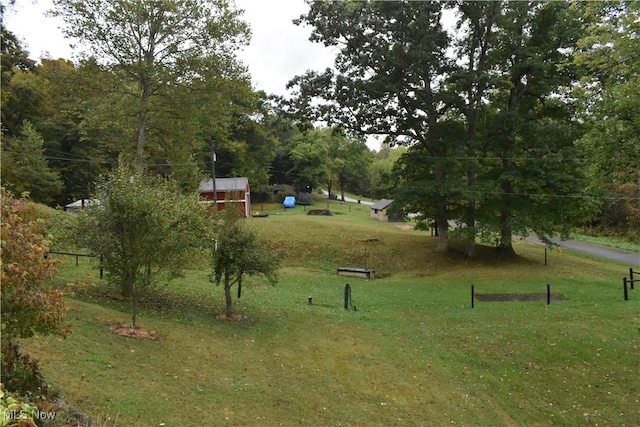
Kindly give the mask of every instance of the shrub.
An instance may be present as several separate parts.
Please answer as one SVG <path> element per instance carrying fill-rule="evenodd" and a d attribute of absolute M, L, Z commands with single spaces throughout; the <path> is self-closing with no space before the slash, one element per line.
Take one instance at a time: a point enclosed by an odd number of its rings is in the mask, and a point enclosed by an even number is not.
<path fill-rule="evenodd" d="M 65 317 L 67 306 L 64 300 L 64 292 L 54 286 L 54 278 L 57 273 L 54 261 L 46 257 L 48 241 L 38 232 L 43 228 L 35 218 L 35 207 L 24 198 L 17 199 L 3 189 L 1 210 L 2 266 L 1 294 L 2 322 L 2 352 L 9 350 L 18 338 L 28 338 L 36 334 L 65 336 L 69 331 L 69 325 L 65 324 Z"/>

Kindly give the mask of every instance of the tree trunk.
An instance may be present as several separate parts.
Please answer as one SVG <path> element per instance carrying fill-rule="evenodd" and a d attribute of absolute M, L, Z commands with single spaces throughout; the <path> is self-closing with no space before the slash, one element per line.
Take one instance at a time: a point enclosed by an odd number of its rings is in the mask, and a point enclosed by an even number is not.
<path fill-rule="evenodd" d="M 132 333 L 135 331 L 136 327 L 137 304 L 137 296 L 136 287 L 137 286 L 133 285 L 132 290 L 131 300 L 132 318 L 131 324 L 130 328 Z"/>
<path fill-rule="evenodd" d="M 143 82 L 140 104 L 140 110 L 138 116 L 138 134 L 136 156 L 137 171 L 141 174 L 144 168 L 144 149 L 146 138 L 146 129 L 148 125 L 148 121 L 147 114 L 149 99 L 151 96 L 151 90 L 147 82 Z"/>
<path fill-rule="evenodd" d="M 465 255 L 470 258 L 476 257 L 476 229 L 475 225 L 476 201 L 473 197 L 468 200 L 466 210 L 467 208 L 465 221 L 467 229 L 466 243 L 465 248 Z M 468 185 L 471 189 L 475 186 L 476 180 L 476 169 L 473 158 L 468 168 Z M 475 157 L 475 149 L 470 144 L 469 153 L 469 157 Z M 473 145 L 474 141 L 469 143 Z"/>
<path fill-rule="evenodd" d="M 438 231 L 438 237 L 436 249 L 436 252 L 448 252 L 448 223 L 447 198 L 443 195 L 437 195 L 437 209 L 436 220 Z M 439 184 L 444 183 L 445 175 L 441 166 L 437 166 L 435 174 L 436 180 Z"/>
<path fill-rule="evenodd" d="M 515 255 L 515 252 L 512 245 L 512 234 L 511 219 L 513 215 L 511 208 L 511 204 L 514 190 L 513 185 L 510 179 L 507 178 L 502 181 L 503 203 L 500 214 L 500 240 L 497 248 L 503 253 L 510 256 Z M 513 170 L 511 158 L 503 158 L 502 161 L 503 169 L 503 173 L 508 174 Z"/>
<path fill-rule="evenodd" d="M 225 289 L 226 311 L 226 315 L 229 319 L 230 318 L 232 314 L 232 303 L 231 288 L 232 284 L 230 282 L 230 278 L 228 273 L 225 273 L 225 285 L 224 283 Z"/>
<path fill-rule="evenodd" d="M 436 252 L 448 252 L 448 222 L 446 212 L 446 206 L 444 210 L 445 214 L 441 214 L 441 210 L 440 208 L 442 204 L 447 204 L 442 202 L 438 202 L 438 207 L 437 232 L 437 241 Z"/>
<path fill-rule="evenodd" d="M 502 253 L 509 256 L 515 256 L 515 251 L 512 244 L 512 229 L 510 224 L 511 218 L 511 212 L 509 209 L 505 209 L 501 212 L 500 221 L 500 241 L 498 246 L 498 250 Z"/>

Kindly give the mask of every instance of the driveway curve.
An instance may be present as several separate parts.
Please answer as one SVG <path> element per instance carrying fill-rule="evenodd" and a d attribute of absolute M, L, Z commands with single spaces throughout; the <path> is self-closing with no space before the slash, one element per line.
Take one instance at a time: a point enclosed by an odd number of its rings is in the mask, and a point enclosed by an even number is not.
<path fill-rule="evenodd" d="M 615 261 L 634 266 L 640 266 L 640 253 L 611 248 L 583 242 L 568 240 L 551 239 L 553 244 L 562 248 L 606 259 Z M 537 236 L 530 236 L 526 239 L 535 243 L 544 244 Z"/>

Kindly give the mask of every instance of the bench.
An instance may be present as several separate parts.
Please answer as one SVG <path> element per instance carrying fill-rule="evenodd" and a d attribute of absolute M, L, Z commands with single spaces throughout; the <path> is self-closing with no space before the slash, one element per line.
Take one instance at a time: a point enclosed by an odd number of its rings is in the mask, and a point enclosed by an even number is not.
<path fill-rule="evenodd" d="M 373 278 L 374 276 L 375 270 L 365 269 L 366 268 L 347 267 L 337 268 L 337 273 L 338 275 L 354 277 L 367 278 Z"/>

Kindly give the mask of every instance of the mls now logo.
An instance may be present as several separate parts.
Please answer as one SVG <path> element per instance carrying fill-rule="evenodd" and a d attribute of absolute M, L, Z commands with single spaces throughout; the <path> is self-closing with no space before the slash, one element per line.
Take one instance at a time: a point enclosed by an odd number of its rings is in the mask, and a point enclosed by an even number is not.
<path fill-rule="evenodd" d="M 41 411 L 36 408 L 35 410 L 11 410 L 5 413 L 5 418 L 9 420 L 25 420 L 31 418 L 35 420 L 39 420 L 50 421 L 56 418 L 56 412 Z"/>

